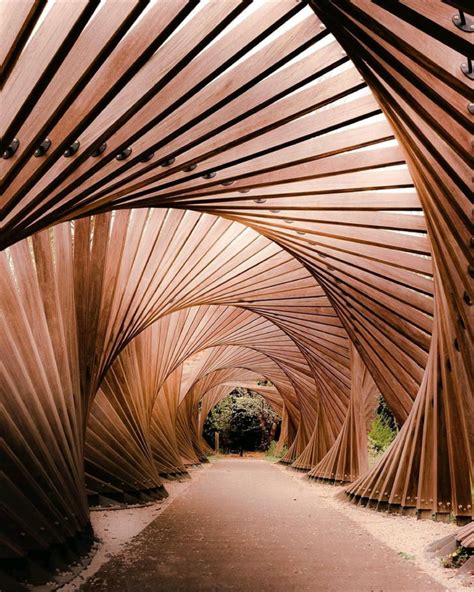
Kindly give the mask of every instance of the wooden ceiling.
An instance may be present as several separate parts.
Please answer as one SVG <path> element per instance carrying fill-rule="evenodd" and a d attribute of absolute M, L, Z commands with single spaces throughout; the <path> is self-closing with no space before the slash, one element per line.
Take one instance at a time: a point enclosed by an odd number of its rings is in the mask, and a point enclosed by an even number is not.
<path fill-rule="evenodd" d="M 5 247 L 53 223 L 115 208 L 168 207 L 206 212 L 244 223 L 276 243 L 304 264 L 325 292 L 350 337 L 359 344 L 364 359 L 401 421 L 406 418 L 420 383 L 430 343 L 433 287 L 429 245 L 422 209 L 402 152 L 380 107 L 344 51 L 306 3 L 287 0 L 255 3 L 232 0 L 199 2 L 172 0 L 160 2 L 78 2 L 66 10 L 61 2 L 25 8 L 25 26 L 10 32 L 12 47 L 5 63 L 3 97 L 7 108 L 1 113 L 2 147 L 7 157 L 15 137 L 20 142 L 13 156 L 0 161 L 3 190 L 1 244 Z M 15 10 L 8 2 L 3 8 L 8 19 Z M 47 137 L 51 144 L 45 153 L 41 146 Z"/>

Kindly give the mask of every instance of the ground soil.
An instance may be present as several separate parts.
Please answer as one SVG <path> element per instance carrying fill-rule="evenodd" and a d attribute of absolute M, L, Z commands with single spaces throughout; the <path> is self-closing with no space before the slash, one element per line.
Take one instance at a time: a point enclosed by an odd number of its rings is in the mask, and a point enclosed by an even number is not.
<path fill-rule="evenodd" d="M 305 481 L 293 477 L 290 471 L 262 460 L 233 458 L 218 461 L 205 470 L 170 504 L 163 508 L 147 527 L 107 562 L 79 589 L 83 592 L 183 592 L 214 591 L 262 592 L 348 591 L 439 592 L 447 589 L 410 561 L 385 544 L 347 514 L 317 495 L 317 491 Z"/>

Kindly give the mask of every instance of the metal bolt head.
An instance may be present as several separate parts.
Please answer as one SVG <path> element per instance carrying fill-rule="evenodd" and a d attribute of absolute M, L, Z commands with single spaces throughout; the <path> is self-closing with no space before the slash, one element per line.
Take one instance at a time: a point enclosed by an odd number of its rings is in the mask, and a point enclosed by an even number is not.
<path fill-rule="evenodd" d="M 80 146 L 80 142 L 76 139 L 69 147 L 64 150 L 63 155 L 64 157 L 68 158 L 74 155 L 78 151 Z"/>
<path fill-rule="evenodd" d="M 18 139 L 14 138 L 10 144 L 5 150 L 2 154 L 2 158 L 4 159 L 8 159 L 12 157 L 15 154 L 19 147 L 20 143 Z"/>
<path fill-rule="evenodd" d="M 45 138 L 34 152 L 34 156 L 38 158 L 42 156 L 47 152 L 51 145 L 51 141 L 49 138 Z"/>
<path fill-rule="evenodd" d="M 124 160 L 132 153 L 132 149 L 131 147 L 127 147 L 116 155 L 115 158 L 115 159 L 119 161 Z"/>

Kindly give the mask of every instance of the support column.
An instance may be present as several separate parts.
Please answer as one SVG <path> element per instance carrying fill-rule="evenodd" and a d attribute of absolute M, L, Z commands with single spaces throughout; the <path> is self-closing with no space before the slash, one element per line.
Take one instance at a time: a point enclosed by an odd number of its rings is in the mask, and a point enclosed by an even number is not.
<path fill-rule="evenodd" d="M 306 447 L 309 439 L 306 433 L 305 428 L 303 424 L 302 417 L 300 420 L 294 439 L 291 443 L 286 454 L 280 461 L 281 463 L 288 464 L 292 464 L 302 453 Z"/>
<path fill-rule="evenodd" d="M 289 439 L 289 416 L 286 407 L 285 403 L 283 403 L 282 418 L 280 434 L 276 447 L 276 452 L 281 453 L 285 445 L 289 446 L 288 445 Z"/>
<path fill-rule="evenodd" d="M 333 444 L 336 437 L 324 410 L 324 406 L 320 402 L 319 407 L 317 420 L 310 439 L 307 445 L 303 451 L 292 464 L 292 468 L 299 470 L 308 471 L 314 467 L 327 453 Z"/>
<path fill-rule="evenodd" d="M 56 232 L 56 244 L 52 244 L 47 231 L 35 236 L 32 241 L 22 241 L 0 255 L 0 348 L 2 353 L 0 363 L 0 421 L 2 428 L 0 443 L 2 507 L 0 511 L 0 559 L 6 559 L 9 567 L 19 562 L 21 575 L 28 573 L 37 581 L 48 574 L 42 570 L 54 565 L 62 566 L 71 556 L 71 551 L 80 552 L 88 548 L 93 540 L 85 491 L 83 465 L 83 444 L 85 409 L 86 402 L 82 396 L 79 373 L 73 287 L 69 253 L 70 243 L 63 224 Z"/>
<path fill-rule="evenodd" d="M 197 409 L 194 404 L 192 392 L 182 400 L 178 408 L 176 423 L 176 432 L 179 451 L 185 465 L 197 465 L 203 462 L 207 462 L 207 458 L 203 450 L 200 448 L 198 440 L 197 413 Z"/>
<path fill-rule="evenodd" d="M 373 416 L 379 391 L 355 347 L 351 345 L 351 396 L 348 411 L 342 429 L 333 445 L 327 453 L 313 469 L 307 475 L 311 478 L 343 483 L 351 482 L 368 470 L 368 454 L 367 431 Z"/>
<path fill-rule="evenodd" d="M 182 371 L 182 366 L 181 366 L 173 372 L 164 383 L 156 399 L 152 412 L 150 433 L 152 453 L 160 474 L 166 477 L 183 476 L 188 474 L 179 450 L 176 427 Z"/>
<path fill-rule="evenodd" d="M 470 433 L 472 429 L 472 393 L 467 373 L 455 334 L 443 288 L 436 273 L 436 303 L 435 326 L 429 360 L 422 383 L 411 412 L 396 439 L 377 465 L 366 474 L 355 481 L 346 491 L 354 499 L 381 509 L 405 513 L 417 513 L 418 517 L 448 521 L 451 513 L 460 525 L 469 522 L 472 516 L 471 482 L 472 476 L 472 465 Z"/>

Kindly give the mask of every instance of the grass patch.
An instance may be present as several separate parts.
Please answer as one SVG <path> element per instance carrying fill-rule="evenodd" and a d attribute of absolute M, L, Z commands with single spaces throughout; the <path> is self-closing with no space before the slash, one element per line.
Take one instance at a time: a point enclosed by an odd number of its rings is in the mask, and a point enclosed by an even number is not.
<path fill-rule="evenodd" d="M 281 452 L 277 450 L 278 443 L 276 441 L 272 441 L 269 446 L 265 454 L 265 460 L 269 461 L 274 463 L 279 461 L 287 453 L 288 449 L 286 445 L 282 448 Z"/>
<path fill-rule="evenodd" d="M 404 552 L 399 552 L 398 555 L 407 560 L 414 560 L 415 558 L 415 556 L 411 554 Z"/>

